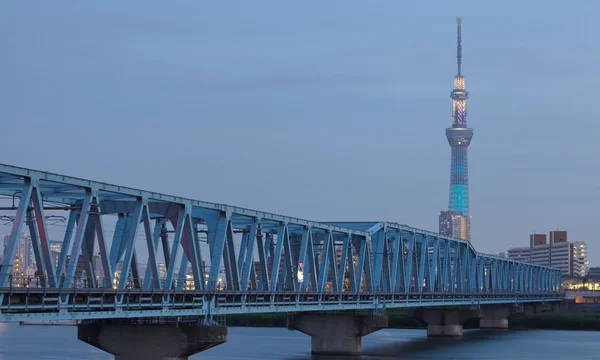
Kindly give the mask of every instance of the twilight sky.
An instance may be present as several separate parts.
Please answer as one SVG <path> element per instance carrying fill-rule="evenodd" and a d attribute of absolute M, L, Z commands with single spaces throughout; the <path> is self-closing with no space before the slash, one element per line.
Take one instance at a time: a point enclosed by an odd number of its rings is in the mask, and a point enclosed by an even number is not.
<path fill-rule="evenodd" d="M 436 231 L 439 211 L 447 207 L 451 150 L 443 132 L 451 123 L 451 89 L 455 71 L 455 16 L 463 16 L 463 69 L 470 98 L 467 119 L 475 134 L 469 150 L 470 193 L 474 245 L 478 251 L 494 253 L 512 246 L 526 246 L 530 232 L 547 232 L 558 227 L 569 231 L 569 239 L 588 241 L 591 265 L 600 265 L 599 231 L 597 213 L 600 201 L 599 124 L 600 40 L 599 5 L 591 1 L 473 1 L 300 1 L 145 1 L 136 3 L 116 1 L 14 1 L 4 1 L 0 17 L 0 114 L 3 126 L 0 135 L 0 162 L 145 189 L 316 220 L 388 220 Z"/>

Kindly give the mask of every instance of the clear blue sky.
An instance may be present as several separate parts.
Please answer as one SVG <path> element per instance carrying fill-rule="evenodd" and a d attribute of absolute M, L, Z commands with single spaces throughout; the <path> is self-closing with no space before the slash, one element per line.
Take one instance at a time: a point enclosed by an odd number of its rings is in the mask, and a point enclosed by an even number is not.
<path fill-rule="evenodd" d="M 452 122 L 450 93 L 455 69 L 455 16 L 463 16 L 463 67 L 469 93 L 468 122 L 475 131 L 469 155 L 473 241 L 479 251 L 496 252 L 527 243 L 529 232 L 567 229 L 571 240 L 587 240 L 592 264 L 600 264 L 599 234 L 597 215 L 600 191 L 598 84 L 600 80 L 599 5 L 591 1 L 404 2 L 400 1 L 185 1 L 103 2 L 96 1 L 4 1 L 0 15 L 0 113 L 2 120 L 0 144 L 1 162 L 206 200 L 227 203 L 316 220 L 391 220 L 436 231 L 439 211 L 447 207 L 450 151 L 443 130 Z"/>

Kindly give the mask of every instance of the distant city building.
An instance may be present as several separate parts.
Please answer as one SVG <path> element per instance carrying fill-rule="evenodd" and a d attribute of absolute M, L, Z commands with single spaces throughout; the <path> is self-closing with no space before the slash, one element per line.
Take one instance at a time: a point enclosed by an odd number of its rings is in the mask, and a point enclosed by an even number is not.
<path fill-rule="evenodd" d="M 95 274 L 96 277 L 103 279 L 104 277 L 104 273 L 102 261 L 100 255 L 94 255 L 92 258 L 92 262 L 93 270 Z M 142 274 L 144 273 L 143 271 Z"/>
<path fill-rule="evenodd" d="M 454 78 L 454 88 L 450 95 L 452 102 L 452 126 L 446 129 L 446 136 L 451 148 L 451 168 L 448 211 L 442 211 L 439 218 L 439 232 L 445 235 L 466 240 L 471 240 L 471 219 L 469 212 L 468 167 L 467 149 L 473 136 L 473 129 L 467 127 L 467 105 L 468 93 L 465 86 L 465 79 L 461 72 L 462 53 L 461 46 L 461 33 L 462 19 L 457 17 L 457 74 Z"/>
<path fill-rule="evenodd" d="M 587 276 L 592 277 L 600 277 L 600 266 L 595 266 L 597 267 L 591 267 L 589 268 Z"/>
<path fill-rule="evenodd" d="M 550 242 L 548 242 L 546 234 L 531 234 L 529 247 L 517 247 L 508 249 L 507 254 L 509 259 L 527 262 L 538 265 L 554 267 L 561 270 L 562 274 L 566 276 L 585 276 L 588 270 L 587 249 L 586 243 L 582 241 L 570 242 L 567 239 L 567 231 L 551 231 L 549 234 Z"/>
<path fill-rule="evenodd" d="M 79 256 L 75 267 L 75 273 L 74 275 L 76 279 L 79 279 L 83 278 L 85 273 L 85 268 L 83 256 Z M 66 260 L 65 269 L 68 269 L 70 262 L 70 255 L 67 255 Z"/>
<path fill-rule="evenodd" d="M 462 211 L 445 211 L 441 211 L 439 218 L 439 233 L 443 235 L 460 239 L 470 240 L 470 217 L 464 216 L 463 215 Z"/>
<path fill-rule="evenodd" d="M 27 233 L 22 233 L 17 243 L 15 253 L 15 257 L 19 259 L 19 267 L 21 272 L 25 273 L 29 269 L 36 269 L 33 253 L 32 242 L 30 237 Z M 8 245 L 9 239 L 9 235 L 4 235 L 4 245 L 3 258 L 6 257 L 6 253 Z"/>
<path fill-rule="evenodd" d="M 58 266 L 59 259 L 63 242 L 61 241 L 50 241 L 50 248 L 51 256 L 53 257 L 55 266 Z M 61 269 L 61 272 L 65 270 Z M 60 275 L 62 274 L 57 274 Z"/>

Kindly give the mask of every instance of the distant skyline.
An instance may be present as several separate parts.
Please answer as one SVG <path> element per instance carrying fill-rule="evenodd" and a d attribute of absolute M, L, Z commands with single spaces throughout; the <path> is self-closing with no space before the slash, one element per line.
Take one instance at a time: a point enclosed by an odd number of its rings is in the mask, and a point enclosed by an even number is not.
<path fill-rule="evenodd" d="M 387 0 L 374 3 L 345 1 L 288 3 L 267 1 L 239 2 L 143 2 L 144 6 L 113 1 L 97 2 L 50 2 L 6 2 L 0 15 L 0 111 L 4 126 L 0 136 L 0 162 L 194 198 L 321 221 L 389 220 L 437 232 L 439 211 L 447 207 L 449 150 L 443 129 L 452 121 L 449 94 L 456 69 L 455 17 L 463 16 L 463 70 L 469 91 L 469 125 L 477 130 L 476 140 L 470 145 L 469 180 L 472 243 L 479 252 L 496 253 L 514 246 L 527 246 L 529 233 L 566 229 L 570 240 L 587 240 L 591 266 L 600 264 L 599 231 L 596 212 L 600 201 L 599 125 L 600 109 L 595 105 L 600 63 L 600 26 L 595 19 L 600 3 L 552 1 L 537 4 L 512 1 L 485 3 L 475 1 L 410 3 Z"/>

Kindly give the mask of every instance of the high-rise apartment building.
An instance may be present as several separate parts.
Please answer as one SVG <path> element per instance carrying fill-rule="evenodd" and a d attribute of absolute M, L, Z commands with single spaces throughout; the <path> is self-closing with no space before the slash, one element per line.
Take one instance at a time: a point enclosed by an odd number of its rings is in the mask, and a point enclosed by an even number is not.
<path fill-rule="evenodd" d="M 596 267 L 591 267 L 589 268 L 587 276 L 592 277 L 600 277 L 600 266 L 594 266 Z"/>
<path fill-rule="evenodd" d="M 586 243 L 582 241 L 570 242 L 567 239 L 567 231 L 551 231 L 549 234 L 550 241 L 548 243 L 546 234 L 531 234 L 529 247 L 510 248 L 507 252 L 508 258 L 515 260 L 529 262 L 537 265 L 554 267 L 561 270 L 563 275 L 572 276 L 585 276 L 588 270 L 587 249 Z"/>
<path fill-rule="evenodd" d="M 27 234 L 23 232 L 20 236 L 16 245 L 15 257 L 20 259 L 19 267 L 21 272 L 25 273 L 30 269 L 32 270 L 36 267 L 35 264 L 32 244 L 31 237 Z M 5 258 L 10 236 L 5 234 L 4 239 L 4 245 L 3 256 Z"/>
<path fill-rule="evenodd" d="M 445 235 L 457 238 L 464 239 L 469 239 L 470 218 L 462 215 L 464 214 L 460 211 L 447 211 L 443 210 L 445 211 L 441 211 L 439 218 L 439 233 Z"/>
<path fill-rule="evenodd" d="M 467 105 L 468 93 L 465 86 L 465 79 L 461 72 L 462 58 L 461 35 L 462 19 L 457 17 L 457 74 L 454 78 L 454 88 L 450 96 L 452 100 L 452 126 L 446 129 L 446 136 L 451 148 L 451 163 L 448 211 L 442 211 L 439 218 L 439 232 L 444 235 L 467 240 L 471 240 L 471 219 L 469 212 L 468 167 L 467 149 L 473 136 L 473 129 L 467 127 Z"/>

